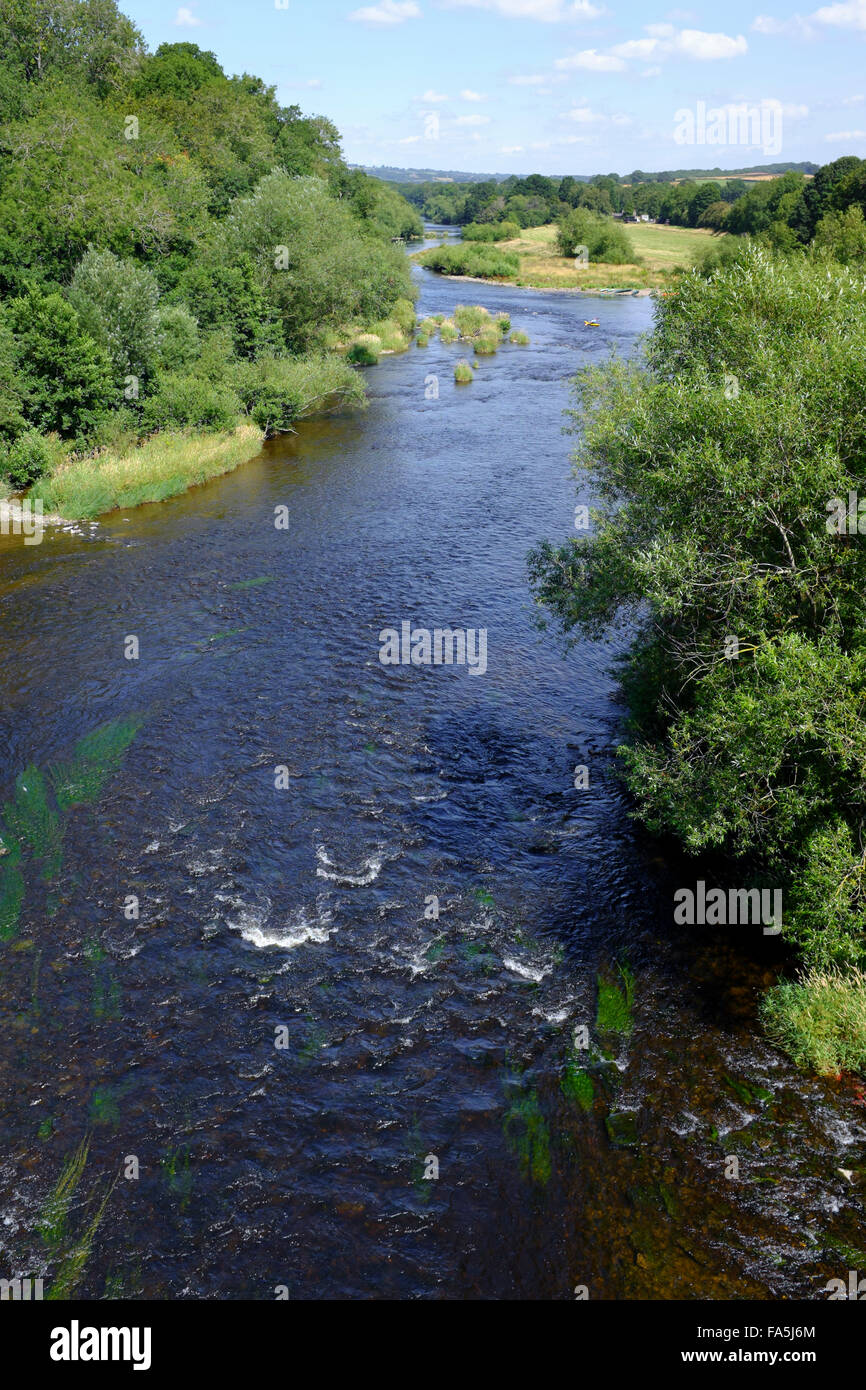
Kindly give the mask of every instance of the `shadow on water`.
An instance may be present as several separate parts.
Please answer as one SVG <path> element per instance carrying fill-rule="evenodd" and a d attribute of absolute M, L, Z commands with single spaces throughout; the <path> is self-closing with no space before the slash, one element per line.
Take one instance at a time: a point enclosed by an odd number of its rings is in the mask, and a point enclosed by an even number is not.
<path fill-rule="evenodd" d="M 458 349 L 433 341 L 369 371 L 370 409 L 304 425 L 243 468 L 181 498 L 47 537 L 39 548 L 0 541 L 1 783 L 7 926 L 0 948 L 0 1087 L 4 1108 L 2 1264 L 92 1297 L 270 1297 L 284 1284 L 294 1297 L 573 1297 L 576 1285 L 601 1298 L 818 1296 L 827 1279 L 864 1265 L 857 1182 L 864 1181 L 864 1117 L 849 1083 L 802 1078 L 757 1035 L 754 1000 L 779 963 L 762 940 L 700 937 L 672 927 L 672 889 L 700 875 L 636 829 L 610 767 L 621 718 L 609 672 L 614 646 L 584 642 L 566 659 L 532 624 L 524 557 L 539 538 L 569 533 L 575 498 L 561 426 L 568 374 L 614 347 L 627 354 L 652 320 L 646 299 L 599 304 L 600 331 L 585 330 L 578 297 L 445 281 L 418 270 L 422 313 L 448 312 L 465 300 L 507 311 L 532 341 L 485 359 L 469 389 L 453 385 Z M 401 623 L 487 629 L 488 671 L 381 666 L 378 633 Z M 590 788 L 574 789 L 575 765 L 590 768 Z M 98 730 L 128 728 L 122 750 Z M 273 526 L 279 505 L 289 506 L 289 530 Z M 124 659 L 128 636 L 138 637 L 139 659 Z"/>

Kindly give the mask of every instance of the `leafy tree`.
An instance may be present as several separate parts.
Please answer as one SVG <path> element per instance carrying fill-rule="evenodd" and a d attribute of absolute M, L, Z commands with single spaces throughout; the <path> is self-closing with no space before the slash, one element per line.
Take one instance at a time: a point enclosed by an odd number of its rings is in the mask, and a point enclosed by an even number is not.
<path fill-rule="evenodd" d="M 77 311 L 82 327 L 107 350 L 117 386 L 121 386 L 129 374 L 145 380 L 150 373 L 156 360 L 160 334 L 158 311 L 159 287 L 153 274 L 148 268 L 117 257 L 110 251 L 98 251 L 91 247 L 76 268 L 69 294 L 70 301 Z"/>
<path fill-rule="evenodd" d="M 329 193 L 322 179 L 289 176 L 276 170 L 260 182 L 251 196 L 236 201 L 225 223 L 226 248 L 229 256 L 246 253 L 254 264 L 258 278 L 282 320 L 287 346 L 300 351 L 319 342 L 325 329 L 385 317 L 397 299 L 414 297 L 404 254 L 365 233 L 363 225 Z"/>
<path fill-rule="evenodd" d="M 637 636 L 623 675 L 633 712 L 632 739 L 621 751 L 624 772 L 645 821 L 655 831 L 675 834 L 690 851 L 718 850 L 744 862 L 744 873 L 785 888 L 784 930 L 815 966 L 866 959 L 866 777 L 866 729 L 860 713 L 866 693 L 866 552 L 857 522 L 841 534 L 827 522 L 858 488 L 866 444 L 866 279 L 829 264 L 818 277 L 806 257 L 778 260 L 761 248 L 747 247 L 707 279 L 692 272 L 661 303 L 645 364 L 617 362 L 586 372 L 577 382 L 578 469 L 599 504 L 593 533 L 560 546 L 543 544 L 530 560 L 537 598 L 566 628 L 597 635 L 625 619 Z"/>
<path fill-rule="evenodd" d="M 583 208 L 577 208 L 559 222 L 557 234 L 558 247 L 561 255 L 570 257 L 575 255 L 578 247 L 585 246 L 591 261 L 598 261 L 610 264 L 635 264 L 637 258 L 627 234 L 622 226 L 610 220 L 598 216 Z"/>
<path fill-rule="evenodd" d="M 17 371 L 21 394 L 22 412 L 28 423 L 43 432 L 55 431 L 65 437 L 86 438 L 92 431 L 102 413 L 121 402 L 112 381 L 111 364 L 107 352 L 83 328 L 75 309 L 57 292 L 47 293 L 35 288 L 8 305 L 8 320 L 14 334 Z"/>
<path fill-rule="evenodd" d="M 829 212 L 818 222 L 813 242 L 814 252 L 826 255 L 843 264 L 866 263 L 866 223 L 861 206 L 852 203 L 843 213 Z"/>

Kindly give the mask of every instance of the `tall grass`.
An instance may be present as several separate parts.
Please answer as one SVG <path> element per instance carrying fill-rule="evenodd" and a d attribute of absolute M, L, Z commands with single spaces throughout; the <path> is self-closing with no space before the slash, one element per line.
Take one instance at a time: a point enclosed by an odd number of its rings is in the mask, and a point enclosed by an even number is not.
<path fill-rule="evenodd" d="M 43 1206 L 38 1225 L 40 1235 L 44 1243 L 50 1247 L 61 1245 L 66 1236 L 68 1214 L 86 1165 L 89 1151 L 89 1138 L 85 1138 L 65 1162 L 58 1180 Z"/>
<path fill-rule="evenodd" d="M 461 338 L 474 338 L 485 332 L 489 333 L 494 330 L 488 310 L 482 306 L 474 306 L 458 305 L 453 314 L 453 319 Z"/>
<path fill-rule="evenodd" d="M 30 493 L 34 497 L 41 497 L 46 513 L 58 513 L 69 519 L 90 519 L 115 509 L 163 500 L 234 469 L 260 452 L 262 436 L 259 428 L 247 423 L 239 425 L 231 434 L 185 434 L 163 433 L 152 436 L 139 447 L 121 455 L 108 451 L 95 457 L 69 461 L 48 478 L 39 480 Z"/>
<path fill-rule="evenodd" d="M 866 974 L 854 967 L 843 973 L 837 969 L 808 971 L 800 980 L 781 982 L 766 993 L 760 1004 L 761 1018 L 768 1036 L 790 1055 L 797 1065 L 827 1075 L 837 1075 L 843 1071 L 866 1072 Z"/>

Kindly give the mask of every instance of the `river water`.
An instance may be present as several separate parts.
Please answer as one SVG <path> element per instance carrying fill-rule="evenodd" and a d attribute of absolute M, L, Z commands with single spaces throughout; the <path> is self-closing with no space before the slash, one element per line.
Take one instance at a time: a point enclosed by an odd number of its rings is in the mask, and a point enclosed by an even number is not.
<path fill-rule="evenodd" d="M 1 1271 L 54 1278 L 83 1247 L 76 1287 L 82 1297 L 359 1298 L 643 1298 L 822 1297 L 825 1281 L 866 1263 L 859 1192 L 866 1177 L 866 1113 L 854 1082 L 804 1078 L 760 1038 L 754 1003 L 779 966 L 778 947 L 746 929 L 714 935 L 672 925 L 672 888 L 709 873 L 680 864 L 636 827 L 610 768 L 623 717 L 609 672 L 615 646 L 582 642 L 567 655 L 533 624 L 524 557 L 539 539 L 569 534 L 576 497 L 562 423 L 569 374 L 615 348 L 627 355 L 652 324 L 649 299 L 607 301 L 451 281 L 418 270 L 421 314 L 469 302 L 508 312 L 531 346 L 503 346 L 464 388 L 452 381 L 459 350 L 434 341 L 369 369 L 370 409 L 307 423 L 234 473 L 175 500 L 48 535 L 39 547 L 0 539 L 0 799 L 26 805 L 35 823 L 21 863 L 24 899 L 0 946 Z M 487 629 L 487 668 L 381 665 L 378 632 L 407 620 L 417 626 Z M 71 760 L 95 775 L 89 795 L 62 799 Z M 63 1198 L 49 1198 L 83 1139 L 88 1151 Z M 574 788 L 574 766 L 589 768 L 589 787 Z M 79 741 L 106 728 L 96 752 Z"/>

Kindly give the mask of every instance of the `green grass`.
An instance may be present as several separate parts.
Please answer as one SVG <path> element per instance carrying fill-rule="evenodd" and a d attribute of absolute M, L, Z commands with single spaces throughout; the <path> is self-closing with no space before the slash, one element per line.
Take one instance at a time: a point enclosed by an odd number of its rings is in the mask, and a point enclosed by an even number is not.
<path fill-rule="evenodd" d="M 844 973 L 838 970 L 810 971 L 797 981 L 782 982 L 767 992 L 760 1003 L 760 1016 L 768 1036 L 793 1058 L 798 1066 L 827 1075 L 837 1075 L 843 1071 L 866 1072 L 866 974 L 853 968 Z"/>
<path fill-rule="evenodd" d="M 160 501 L 233 470 L 261 451 L 262 431 L 248 423 L 241 423 L 231 434 L 206 434 L 160 433 L 150 437 L 141 446 L 120 454 L 108 451 L 92 457 L 67 461 L 48 477 L 40 480 L 31 490 L 31 497 L 41 497 L 45 512 L 76 520 L 90 519 L 119 508 Z"/>
<path fill-rule="evenodd" d="M 504 250 L 519 258 L 519 271 L 512 279 L 514 283 L 524 287 L 593 289 L 604 288 L 660 288 L 669 284 L 673 270 L 693 266 L 710 248 L 730 239 L 705 229 L 693 229 L 641 223 L 628 225 L 628 235 L 641 264 L 607 265 L 599 261 L 579 269 L 572 258 L 559 255 L 556 239 L 556 227 L 551 225 L 524 229 L 516 240 L 503 243 Z"/>
<path fill-rule="evenodd" d="M 453 314 L 453 320 L 461 339 L 473 339 L 483 334 L 489 334 L 493 327 L 489 313 L 483 306 L 475 305 L 458 305 Z"/>
<path fill-rule="evenodd" d="M 454 379 L 457 384 L 466 384 L 472 381 L 474 375 L 472 369 L 467 361 L 461 360 L 455 365 L 454 372 Z"/>

